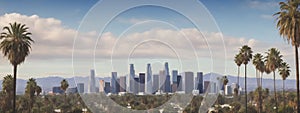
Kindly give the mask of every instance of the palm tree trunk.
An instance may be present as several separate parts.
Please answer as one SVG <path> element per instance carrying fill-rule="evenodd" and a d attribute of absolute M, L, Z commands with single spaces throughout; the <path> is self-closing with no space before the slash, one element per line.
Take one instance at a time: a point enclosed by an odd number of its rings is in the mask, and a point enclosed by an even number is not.
<path fill-rule="evenodd" d="M 17 65 L 15 65 L 13 66 L 14 70 L 13 68 L 14 80 L 14 90 L 13 94 L 14 92 L 13 99 L 13 113 L 17 113 L 16 110 L 16 84 L 17 78 L 16 80 L 17 76 Z"/>
<path fill-rule="evenodd" d="M 278 113 L 278 107 L 277 102 L 276 89 L 275 76 L 275 71 L 273 71 L 273 79 L 274 85 L 274 89 L 275 99 L 274 97 L 275 101 L 276 113 Z"/>
<path fill-rule="evenodd" d="M 298 51 L 298 47 L 297 46 L 293 46 L 295 47 L 295 54 L 296 68 L 296 80 L 297 94 L 297 113 L 300 113 L 300 107 L 299 92 L 299 66 Z"/>
<path fill-rule="evenodd" d="M 283 104 L 284 102 L 283 107 L 283 112 L 285 113 L 285 105 L 286 107 L 285 100 L 285 80 L 283 80 L 282 84 L 283 82 Z"/>
<path fill-rule="evenodd" d="M 238 66 L 238 75 L 237 84 L 239 89 L 239 81 L 240 77 L 239 79 L 240 73 L 240 66 Z"/>
<path fill-rule="evenodd" d="M 262 99 L 262 79 L 263 73 L 261 73 L 260 80 L 261 78 L 260 83 L 259 95 L 259 99 L 260 103 L 259 101 L 260 105 L 260 109 L 262 113 L 263 110 L 262 103 L 263 100 Z"/>
<path fill-rule="evenodd" d="M 245 85 L 244 83 L 245 87 L 245 103 L 246 113 L 247 113 L 247 65 L 245 63 L 245 79 L 244 77 L 245 81 Z"/>

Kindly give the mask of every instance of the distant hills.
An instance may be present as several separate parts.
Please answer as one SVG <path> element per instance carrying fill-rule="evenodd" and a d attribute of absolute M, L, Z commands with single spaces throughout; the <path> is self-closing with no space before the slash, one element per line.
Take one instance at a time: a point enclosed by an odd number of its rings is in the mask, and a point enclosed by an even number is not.
<path fill-rule="evenodd" d="M 52 87 L 56 86 L 60 86 L 60 82 L 64 79 L 63 77 L 55 76 L 49 76 L 51 77 L 37 78 L 36 77 L 37 84 L 42 87 L 43 91 L 47 92 L 52 91 Z M 66 78 L 66 79 L 69 83 L 69 88 L 76 87 L 76 84 L 79 83 L 84 83 L 85 91 L 86 92 L 87 92 L 88 86 L 89 77 L 87 76 L 85 77 L 78 77 Z M 23 94 L 25 90 L 27 80 L 22 79 L 18 79 L 17 82 L 17 94 Z M 221 77 L 222 75 L 214 73 L 207 73 L 209 74 L 205 74 L 203 78 L 205 82 L 206 81 L 216 81 L 217 76 L 218 77 Z M 247 87 L 248 91 L 250 91 L 254 90 L 257 86 L 256 78 L 248 78 L 247 81 L 248 86 Z M 296 81 L 294 80 L 288 80 L 290 79 L 286 80 L 286 86 L 285 86 L 287 90 L 295 90 L 296 88 Z M 273 79 L 263 79 L 263 86 L 264 88 L 268 88 L 271 90 L 273 90 Z M 282 90 L 282 81 L 279 75 L 278 77 L 277 75 L 276 86 L 278 90 Z M 236 83 L 237 79 L 237 76 L 227 75 L 227 77 L 229 80 L 229 84 Z M 102 78 L 100 77 L 96 77 L 96 80 L 101 80 L 110 81 L 110 77 L 106 77 Z M 240 86 L 243 87 L 244 85 L 244 78 L 242 77 L 240 77 Z M 4 80 L 0 80 L 1 85 L 0 86 L 1 91 L 2 89 L 2 81 Z M 97 81 L 96 83 L 96 87 L 100 86 L 99 85 Z M 265 75 L 268 76 L 270 75 Z"/>

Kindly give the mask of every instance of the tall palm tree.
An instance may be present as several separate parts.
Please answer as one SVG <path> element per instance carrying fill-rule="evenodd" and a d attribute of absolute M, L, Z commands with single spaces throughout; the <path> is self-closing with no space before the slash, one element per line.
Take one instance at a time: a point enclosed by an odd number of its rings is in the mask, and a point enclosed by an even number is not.
<path fill-rule="evenodd" d="M 280 11 L 274 14 L 274 16 L 277 16 L 276 21 L 277 19 L 277 27 L 279 31 L 279 33 L 283 38 L 287 40 L 289 44 L 291 44 L 294 48 L 295 52 L 295 56 L 296 74 L 296 78 L 297 96 L 297 112 L 300 113 L 299 86 L 299 64 L 298 53 L 298 49 L 300 42 L 300 35 L 299 37 L 300 31 L 299 32 L 300 24 L 300 10 L 299 8 L 300 0 L 288 0 L 285 2 L 281 2 L 279 3 L 280 7 Z"/>
<path fill-rule="evenodd" d="M 286 78 L 290 75 L 290 69 L 289 65 L 285 62 L 283 62 L 280 67 L 278 71 L 279 71 L 279 75 L 280 74 L 282 78 L 283 88 L 283 96 L 284 110 L 285 112 L 285 105 L 286 107 L 285 100 L 285 82 Z"/>
<path fill-rule="evenodd" d="M 28 99 L 29 97 L 29 108 L 28 106 L 29 113 L 31 113 L 31 110 L 33 106 L 34 100 L 35 102 L 34 95 L 36 90 L 37 84 L 35 80 L 36 79 L 31 78 L 27 81 L 27 85 L 25 89 L 25 94 Z"/>
<path fill-rule="evenodd" d="M 238 73 L 237 84 L 239 88 L 239 81 L 240 71 L 240 67 L 243 62 L 243 58 L 241 54 L 242 53 L 238 53 L 238 55 L 237 53 L 234 60 L 236 64 L 238 67 Z M 236 90 L 237 91 L 237 89 L 233 89 Z M 234 92 L 237 93 L 238 93 L 238 92 Z M 236 95 L 237 95 L 237 94 L 236 93 Z"/>
<path fill-rule="evenodd" d="M 280 51 L 275 48 L 272 48 L 268 50 L 267 55 L 265 60 L 266 62 L 266 69 L 271 70 L 269 71 L 273 72 L 273 77 L 274 87 L 275 101 L 276 109 L 276 113 L 278 112 L 278 106 L 277 102 L 276 89 L 275 74 L 276 68 L 277 70 L 280 66 L 282 61 L 282 55 L 280 55 Z"/>
<path fill-rule="evenodd" d="M 68 82 L 64 79 L 61 81 L 61 87 L 60 88 L 64 91 L 65 97 L 66 95 L 66 91 L 69 86 Z"/>
<path fill-rule="evenodd" d="M 256 53 L 258 54 L 255 54 L 252 62 L 255 67 L 256 71 L 257 85 L 258 88 L 259 106 L 258 112 L 261 113 L 262 111 L 262 104 L 261 93 L 261 89 L 262 87 L 261 88 L 262 81 L 261 83 L 262 79 L 262 73 L 258 73 L 261 72 L 263 70 L 264 70 L 263 54 L 262 56 L 260 53 Z"/>
<path fill-rule="evenodd" d="M 20 63 L 24 62 L 26 57 L 30 54 L 31 48 L 31 43 L 35 42 L 30 38 L 31 33 L 29 32 L 28 31 L 29 28 L 24 24 L 16 23 L 16 22 L 12 24 L 11 23 L 7 26 L 3 27 L 3 30 L 6 32 L 2 32 L 1 35 L 0 39 L 3 39 L 1 43 L 0 44 L 0 49 L 4 55 L 6 57 L 7 57 L 10 62 L 13 66 L 14 85 L 13 104 L 13 108 L 14 108 L 13 112 L 16 112 L 16 87 L 17 71 L 17 67 Z"/>
<path fill-rule="evenodd" d="M 251 49 L 248 45 L 244 45 L 244 47 L 243 45 L 241 49 L 240 47 L 240 53 L 242 57 L 243 64 L 245 65 L 245 103 L 246 113 L 247 113 L 247 101 L 248 103 L 247 98 L 247 66 L 248 62 L 252 59 L 252 55 L 253 51 Z"/>

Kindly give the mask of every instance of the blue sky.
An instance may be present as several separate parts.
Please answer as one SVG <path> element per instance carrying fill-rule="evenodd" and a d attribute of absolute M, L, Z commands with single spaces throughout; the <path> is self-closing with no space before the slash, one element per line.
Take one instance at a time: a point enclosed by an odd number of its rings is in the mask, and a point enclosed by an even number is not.
<path fill-rule="evenodd" d="M 33 31 L 38 32 L 36 36 L 40 36 L 37 43 L 37 49 L 33 49 L 33 55 L 28 59 L 26 63 L 22 64 L 19 73 L 22 78 L 45 76 L 60 75 L 67 77 L 73 76 L 72 67 L 72 41 L 78 31 L 81 38 L 88 37 L 77 42 L 83 43 L 77 48 L 86 47 L 85 42 L 94 42 L 93 38 L 98 38 L 99 25 L 105 22 L 106 16 L 113 13 L 113 10 L 120 8 L 124 4 L 135 4 L 127 1 L 122 1 L 114 5 L 104 6 L 100 12 L 104 12 L 108 14 L 98 13 L 94 13 L 93 19 L 94 25 L 88 25 L 89 29 L 78 28 L 85 15 L 90 13 L 89 10 L 94 6 L 95 10 L 97 6 L 102 4 L 95 0 L 84 1 L 80 0 L 66 1 L 50 0 L 52 1 L 43 0 L 23 1 L 6 1 L 2 0 L 0 3 L 0 19 L 7 20 L 12 20 L 17 19 L 11 17 L 19 17 L 23 19 L 25 23 L 28 22 L 29 27 L 33 28 Z M 225 70 L 217 68 L 213 70 L 222 74 L 228 74 L 233 75 L 237 72 L 235 65 L 232 61 L 233 56 L 238 49 L 243 44 L 251 44 L 255 45 L 253 49 L 262 53 L 271 47 L 276 47 L 282 50 L 288 63 L 293 67 L 293 63 L 292 48 L 281 39 L 276 29 L 276 22 L 272 16 L 278 9 L 278 1 L 272 0 L 226 0 L 226 2 L 217 0 L 200 0 L 214 18 L 217 26 L 209 27 L 214 23 L 209 16 L 201 17 L 204 11 L 198 11 L 188 10 L 192 7 L 184 3 L 177 6 L 188 13 L 186 14 L 199 19 L 194 21 L 201 23 L 200 28 L 205 36 L 221 36 L 217 33 L 222 32 L 226 44 L 228 55 L 225 61 L 218 57 L 217 53 L 213 53 L 217 56 L 213 59 L 216 67 L 222 67 L 217 64 L 223 62 L 227 66 Z M 119 14 L 107 27 L 104 32 L 108 39 L 103 41 L 109 41 L 124 37 L 134 40 L 132 37 L 137 36 L 149 37 L 147 31 L 151 33 L 159 33 L 163 32 L 165 36 L 174 36 L 168 33 L 176 34 L 175 30 L 190 33 L 195 33 L 193 28 L 195 28 L 194 24 L 187 18 L 175 11 L 162 7 L 144 6 L 131 9 Z M 108 60 L 104 61 L 100 58 L 96 65 L 101 68 L 96 72 L 100 75 L 108 76 L 109 72 L 100 69 L 109 70 L 111 69 L 107 68 L 111 65 Z M 6 74 L 11 72 L 9 65 L 4 59 L 1 59 L 1 75 Z M 76 70 L 76 75 L 87 75 L 89 70 L 94 67 L 90 65 L 84 68 Z M 210 63 L 212 59 L 204 56 L 210 53 L 199 53 L 201 57 L 199 62 Z M 210 66 L 200 66 L 200 69 L 192 69 L 189 71 L 203 71 L 206 73 L 211 72 Z M 40 29 L 49 28 L 45 25 L 52 26 L 48 29 L 52 29 L 50 36 L 40 33 Z M 94 61 L 88 60 L 80 59 L 80 64 L 87 64 Z M 221 49 L 213 46 L 223 43 L 221 41 L 217 44 L 211 43 L 213 50 Z M 250 67 L 250 76 L 254 77 L 254 69 Z M 169 65 L 179 63 L 171 60 Z M 137 68 L 138 71 L 143 71 L 145 67 Z M 172 24 L 179 29 L 173 28 L 168 24 Z M 130 27 L 133 28 L 120 35 Z M 56 55 L 48 54 L 53 51 Z M 95 45 L 101 49 L 102 45 Z M 42 43 L 46 45 L 39 45 L 38 42 Z M 79 57 L 87 58 L 80 54 Z M 54 42 L 61 39 L 61 42 Z M 82 51 L 89 53 L 92 51 Z M 91 43 L 90 47 L 95 46 Z M 185 62 L 191 62 L 190 59 Z M 219 50 L 221 54 L 223 50 Z M 90 19 L 87 16 L 86 20 Z M 105 51 L 100 50 L 100 53 Z M 163 29 L 170 29 L 170 31 Z M 216 28 L 219 27 L 220 31 Z"/>

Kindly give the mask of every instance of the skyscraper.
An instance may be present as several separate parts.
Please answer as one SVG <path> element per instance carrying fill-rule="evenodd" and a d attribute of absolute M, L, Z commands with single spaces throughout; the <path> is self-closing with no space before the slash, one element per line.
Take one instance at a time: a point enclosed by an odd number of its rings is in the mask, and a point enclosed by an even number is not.
<path fill-rule="evenodd" d="M 126 76 L 121 76 L 120 79 L 120 83 L 119 81 L 120 87 L 120 92 L 126 92 Z"/>
<path fill-rule="evenodd" d="M 177 78 L 177 84 L 178 88 L 177 86 L 177 91 L 183 91 L 182 88 L 183 84 L 182 86 L 183 82 L 182 84 L 182 79 L 181 75 L 178 75 Z"/>
<path fill-rule="evenodd" d="M 135 81 L 134 83 L 135 75 L 134 64 L 130 64 L 129 74 L 127 78 L 127 92 L 129 92 L 133 93 L 134 85 Z"/>
<path fill-rule="evenodd" d="M 161 70 L 159 73 L 159 90 L 161 91 L 165 91 L 165 82 L 166 78 L 165 74 L 165 70 Z"/>
<path fill-rule="evenodd" d="M 110 93 L 111 91 L 110 82 L 105 82 L 104 89 L 105 94 L 106 93 Z"/>
<path fill-rule="evenodd" d="M 171 88 L 170 75 L 166 75 L 165 86 L 165 91 L 163 92 L 171 92 Z"/>
<path fill-rule="evenodd" d="M 203 93 L 203 73 L 201 72 L 197 72 L 196 82 L 195 80 L 196 86 L 195 85 L 196 88 L 194 89 L 199 90 L 199 94 Z"/>
<path fill-rule="evenodd" d="M 145 92 L 145 73 L 139 73 L 139 92 Z"/>
<path fill-rule="evenodd" d="M 152 75 L 151 64 L 147 64 L 146 80 L 145 83 L 145 93 L 148 94 L 152 94 L 153 93 L 152 88 L 153 88 L 152 83 Z"/>
<path fill-rule="evenodd" d="M 158 74 L 154 74 L 153 77 L 152 81 L 153 87 L 152 91 L 153 89 L 153 92 L 157 92 L 160 88 L 159 83 L 159 75 Z"/>
<path fill-rule="evenodd" d="M 170 75 L 169 72 L 168 62 L 165 62 L 165 67 L 164 72 L 165 70 L 165 75 Z"/>
<path fill-rule="evenodd" d="M 99 92 L 104 92 L 105 91 L 104 87 L 105 89 L 105 81 L 103 80 L 99 80 Z"/>
<path fill-rule="evenodd" d="M 133 82 L 133 87 L 132 91 L 134 94 L 138 94 L 139 90 L 139 77 L 135 77 L 134 79 L 135 80 L 131 82 Z"/>
<path fill-rule="evenodd" d="M 184 72 L 181 74 L 182 80 L 182 85 L 183 83 L 182 88 L 182 90 L 186 93 L 192 93 L 192 92 L 194 88 L 194 76 L 193 72 Z"/>
<path fill-rule="evenodd" d="M 77 84 L 78 92 L 79 93 L 84 93 L 84 83 L 79 83 Z"/>
<path fill-rule="evenodd" d="M 177 70 L 172 70 L 172 84 L 177 84 L 177 80 L 178 72 Z"/>
<path fill-rule="evenodd" d="M 208 92 L 209 94 L 210 90 L 210 88 L 209 84 L 210 86 L 210 81 L 204 81 L 204 92 Z"/>
<path fill-rule="evenodd" d="M 95 71 L 92 69 L 90 72 L 91 76 L 90 74 L 89 85 L 89 91 L 90 93 L 94 93 L 95 91 L 95 87 L 96 89 L 95 84 Z"/>
<path fill-rule="evenodd" d="M 117 92 L 117 72 L 112 72 L 111 75 L 112 73 L 111 77 L 112 75 L 111 80 L 111 93 L 116 94 Z"/>

